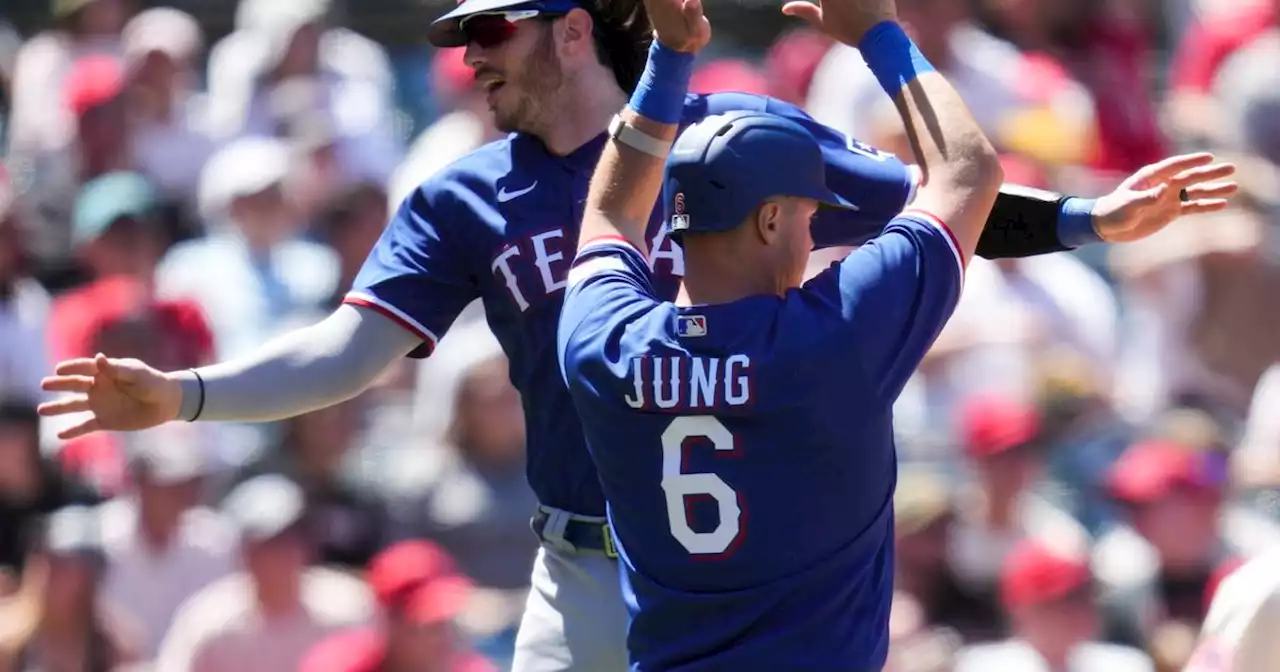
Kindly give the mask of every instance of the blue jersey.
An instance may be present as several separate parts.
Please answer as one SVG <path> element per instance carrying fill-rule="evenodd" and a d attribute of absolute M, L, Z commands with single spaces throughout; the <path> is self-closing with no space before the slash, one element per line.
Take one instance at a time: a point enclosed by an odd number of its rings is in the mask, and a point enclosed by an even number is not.
<path fill-rule="evenodd" d="M 554 355 L 556 325 L 563 298 L 566 276 L 574 253 L 588 185 L 607 137 L 603 134 L 567 156 L 554 156 L 533 136 L 516 134 L 478 149 L 427 180 L 403 202 L 359 274 L 346 302 L 378 310 L 420 336 L 425 343 L 410 356 L 425 357 L 467 304 L 482 298 L 490 325 L 509 359 L 512 382 L 521 393 L 527 424 L 528 478 L 541 503 L 580 514 L 604 516 L 605 504 L 596 473 L 587 453 L 580 424 L 561 378 Z M 896 159 L 870 149 L 814 122 L 797 107 L 772 99 L 743 93 L 688 97 L 684 121 L 686 125 L 729 110 L 763 110 L 792 118 L 807 126 L 823 144 L 827 156 L 829 185 L 862 209 L 819 216 L 814 237 L 824 245 L 860 243 L 876 233 L 905 206 L 915 185 L 913 172 Z M 664 236 L 661 211 L 654 213 L 649 235 L 651 268 L 660 296 L 673 296 L 684 270 L 680 249 Z"/>
<path fill-rule="evenodd" d="M 896 397 L 955 307 L 964 275 L 960 251 L 947 229 L 932 216 L 911 210 L 891 222 L 881 235 L 786 296 L 755 296 L 727 304 L 681 307 L 661 300 L 644 256 L 620 238 L 585 245 L 572 268 L 559 330 L 559 357 L 609 503 L 608 512 L 624 570 L 624 596 L 632 618 L 627 640 L 634 671 L 786 670 L 879 671 L 885 662 L 892 586 L 892 495 L 897 475 L 891 409 Z"/>

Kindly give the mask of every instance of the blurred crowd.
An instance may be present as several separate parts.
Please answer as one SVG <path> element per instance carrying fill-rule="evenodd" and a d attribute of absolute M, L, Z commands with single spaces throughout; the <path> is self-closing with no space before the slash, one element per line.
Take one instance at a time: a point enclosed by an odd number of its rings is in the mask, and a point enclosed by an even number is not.
<path fill-rule="evenodd" d="M 174 370 L 229 358 L 334 308 L 401 198 L 440 167 L 497 136 L 459 49 L 435 53 L 420 88 L 401 81 L 384 46 L 344 26 L 328 0 L 239 0 L 232 33 L 214 37 L 182 10 L 122 0 L 51 0 L 46 26 L 22 35 L 0 15 L 0 645 L 0 672 L 127 669 L 265 671 L 347 669 L 490 670 L 508 665 L 537 543 L 527 521 L 537 505 L 524 480 L 523 414 L 503 357 L 477 306 L 467 311 L 429 360 L 404 362 L 356 400 L 276 425 L 172 425 L 140 433 L 57 440 L 60 424 L 36 416 L 40 381 L 56 361 L 100 352 Z M 1245 193 L 1227 213 L 1189 219 L 1140 244 L 1016 260 L 973 261 L 960 307 L 897 405 L 901 470 L 895 507 L 898 543 L 891 668 L 894 672 L 1016 672 L 1181 670 L 1218 581 L 1243 561 L 1280 542 L 1280 117 L 1280 2 L 1273 0 L 898 0 L 899 10 L 925 55 L 950 77 L 1005 158 L 1008 181 L 1080 195 L 1102 195 L 1137 168 L 1185 148 L 1209 148 L 1238 162 Z M 765 52 L 727 49 L 700 65 L 694 90 L 763 92 L 802 105 L 820 121 L 911 162 L 899 119 L 855 50 L 804 30 L 787 30 Z M 407 124 L 396 91 L 429 89 L 434 118 Z M 815 252 L 815 270 L 842 251 Z"/>

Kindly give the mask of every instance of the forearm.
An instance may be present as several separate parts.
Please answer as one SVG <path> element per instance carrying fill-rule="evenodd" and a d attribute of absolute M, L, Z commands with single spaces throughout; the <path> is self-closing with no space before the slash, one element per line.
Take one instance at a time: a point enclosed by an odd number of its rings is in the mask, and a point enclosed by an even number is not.
<path fill-rule="evenodd" d="M 926 72 L 905 85 L 895 101 L 922 171 L 922 185 L 916 200 L 917 207 L 935 213 L 947 223 L 966 259 L 972 256 L 1000 187 L 1002 172 L 996 153 L 956 91 L 943 76 L 935 72 Z"/>
<path fill-rule="evenodd" d="M 621 235 L 641 250 L 646 250 L 645 234 L 653 207 L 661 194 L 666 153 L 677 136 L 694 56 L 666 48 L 655 40 L 640 82 L 627 107 L 620 114 L 623 125 L 606 145 L 598 162 L 589 188 L 579 240 L 579 244 L 602 236 Z"/>
<path fill-rule="evenodd" d="M 605 235 L 621 235 L 642 250 L 646 249 L 645 232 L 653 208 L 661 193 L 664 163 L 662 159 L 631 147 L 615 139 L 606 144 L 589 187 L 580 241 L 586 241 Z M 621 117 L 636 130 L 667 143 L 673 142 L 678 132 L 678 125 L 653 120 L 627 107 L 621 113 Z"/>
<path fill-rule="evenodd" d="M 179 420 L 263 422 L 279 420 L 322 408 L 350 399 L 365 389 L 387 366 L 419 345 L 419 338 L 401 326 L 371 310 L 344 305 L 320 323 L 285 335 L 246 357 L 198 369 L 198 376 L 188 371 L 177 374 L 183 392 Z"/>
<path fill-rule="evenodd" d="M 988 259 L 1015 258 L 1032 256 L 1068 250 L 1101 240 L 1094 228 L 1092 212 L 1096 199 L 1080 198 L 1017 185 L 1007 184 L 1002 186 L 977 244 L 976 254 Z"/>

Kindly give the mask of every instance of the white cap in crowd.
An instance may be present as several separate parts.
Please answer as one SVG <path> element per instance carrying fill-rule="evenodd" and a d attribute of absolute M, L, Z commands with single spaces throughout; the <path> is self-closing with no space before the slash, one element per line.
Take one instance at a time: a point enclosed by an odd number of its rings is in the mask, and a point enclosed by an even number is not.
<path fill-rule="evenodd" d="M 158 7 L 139 12 L 124 28 L 121 40 L 126 60 L 133 67 L 152 53 L 161 53 L 176 61 L 190 61 L 200 55 L 204 45 L 204 34 L 196 20 L 188 13 L 168 7 Z"/>
<path fill-rule="evenodd" d="M 134 472 L 144 472 L 150 482 L 159 485 L 177 485 L 210 475 L 212 465 L 209 456 L 211 448 L 207 429 L 188 423 L 170 423 L 149 430 L 124 434 L 125 448 L 130 467 Z"/>
<path fill-rule="evenodd" d="M 238 530 L 243 540 L 264 541 L 275 538 L 303 519 L 305 511 L 305 495 L 296 483 L 284 476 L 275 473 L 253 477 L 236 486 L 224 501 L 222 509 Z"/>
<path fill-rule="evenodd" d="M 238 198 L 263 192 L 273 186 L 283 183 L 290 170 L 291 156 L 287 145 L 279 140 L 266 137 L 246 137 L 231 141 L 211 158 L 205 167 L 201 176 L 198 199 L 198 206 L 202 217 L 209 221 L 225 218 L 232 203 Z"/>

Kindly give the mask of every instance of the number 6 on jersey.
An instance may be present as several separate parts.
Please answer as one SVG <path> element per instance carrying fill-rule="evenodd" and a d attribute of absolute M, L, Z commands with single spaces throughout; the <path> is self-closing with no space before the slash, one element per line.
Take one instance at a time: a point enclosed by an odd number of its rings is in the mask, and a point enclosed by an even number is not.
<path fill-rule="evenodd" d="M 670 531 L 675 539 L 692 555 L 711 556 L 723 554 L 731 549 L 741 534 L 742 512 L 737 493 L 720 477 L 712 473 L 686 473 L 682 471 L 686 442 L 693 438 L 703 438 L 709 441 L 714 451 L 732 453 L 735 449 L 734 437 L 719 420 L 711 416 L 684 416 L 674 419 L 662 435 L 663 455 L 663 475 L 661 486 L 665 494 Z M 716 502 L 718 509 L 718 522 L 714 530 L 702 532 L 695 531 L 690 524 L 687 505 L 690 499 L 709 497 Z"/>

